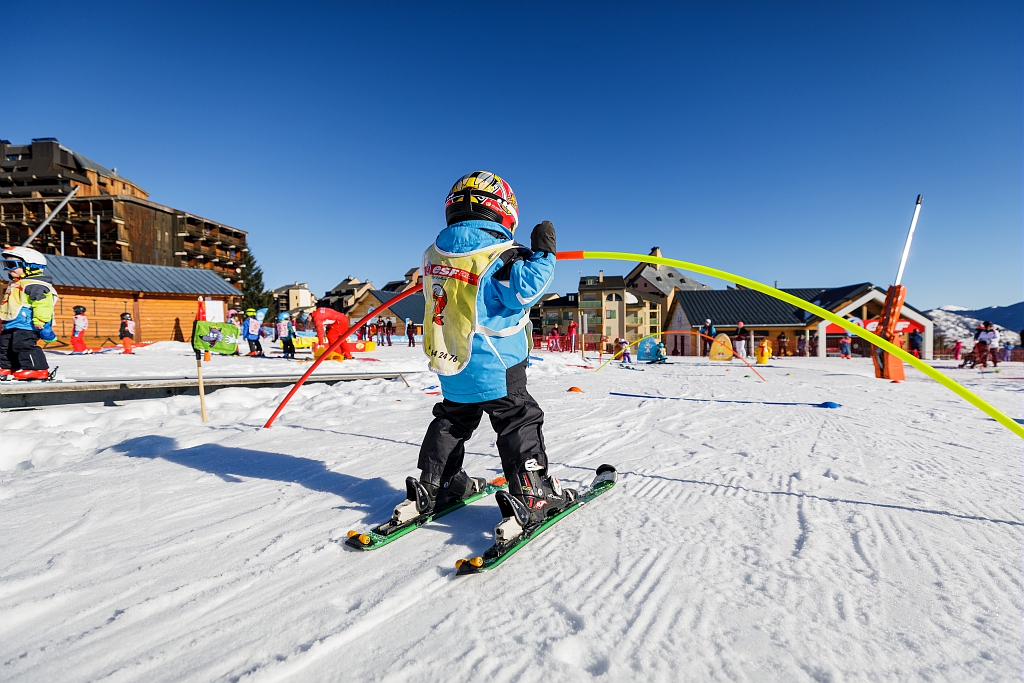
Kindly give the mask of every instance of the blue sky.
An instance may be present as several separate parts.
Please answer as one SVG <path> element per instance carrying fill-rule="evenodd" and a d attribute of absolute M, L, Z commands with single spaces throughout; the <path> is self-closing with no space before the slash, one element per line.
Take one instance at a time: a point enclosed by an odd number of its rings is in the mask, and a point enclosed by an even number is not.
<path fill-rule="evenodd" d="M 3 2 L 5 104 L 0 113 L 0 136 L 17 144 L 48 135 L 139 183 L 156 201 L 244 229 L 271 287 L 299 279 L 321 293 L 349 274 L 381 284 L 418 265 L 421 253 L 443 226 L 443 201 L 452 183 L 465 172 L 485 168 L 506 177 L 519 197 L 524 242 L 534 224 L 548 218 L 558 229 L 559 248 L 643 252 L 659 245 L 667 256 L 713 266 L 782 287 L 835 286 L 868 280 L 884 287 L 893 280 L 917 193 L 926 197 L 904 282 L 916 307 L 1007 305 L 1023 299 L 1022 11 L 1020 2 L 836 3 L 497 3 L 466 6 L 420 3 L 191 4 L 187 3 L 76 4 Z M 574 292 L 579 272 L 625 273 L 630 264 L 568 262 L 559 268 L 555 290 Z"/>

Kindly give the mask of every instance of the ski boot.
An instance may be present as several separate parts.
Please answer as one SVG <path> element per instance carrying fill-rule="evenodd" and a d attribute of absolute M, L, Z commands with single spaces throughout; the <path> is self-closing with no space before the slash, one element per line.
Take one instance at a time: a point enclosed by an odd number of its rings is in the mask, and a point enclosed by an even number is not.
<path fill-rule="evenodd" d="M 10 368 L 0 368 L 0 381 L 9 380 L 12 378 L 13 372 Z"/>
<path fill-rule="evenodd" d="M 463 470 L 441 485 L 408 476 L 406 481 L 407 499 L 398 505 L 393 512 L 391 523 L 396 526 L 404 525 L 421 516 L 428 515 L 441 510 L 482 490 L 487 483 L 485 479 L 468 476 Z"/>
<path fill-rule="evenodd" d="M 33 370 L 23 369 L 14 372 L 12 377 L 16 380 L 46 380 L 50 379 L 50 371 L 47 369 L 41 369 Z"/>
<path fill-rule="evenodd" d="M 494 530 L 496 545 L 508 544 L 526 533 L 531 533 L 549 517 L 556 515 L 577 501 L 577 490 L 563 487 L 557 478 L 544 474 L 542 468 L 533 460 L 526 463 L 526 470 L 511 479 L 508 491 L 499 491 L 495 494 L 498 505 L 503 517 Z"/>

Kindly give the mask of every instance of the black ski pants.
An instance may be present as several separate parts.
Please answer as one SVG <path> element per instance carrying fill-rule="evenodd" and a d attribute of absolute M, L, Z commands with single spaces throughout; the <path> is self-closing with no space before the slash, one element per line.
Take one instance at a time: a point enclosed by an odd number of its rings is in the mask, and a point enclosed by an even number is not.
<path fill-rule="evenodd" d="M 48 369 L 48 364 L 42 350 L 36 345 L 41 336 L 36 330 L 6 329 L 0 333 L 0 367 L 14 371 L 22 369 L 31 370 Z"/>
<path fill-rule="evenodd" d="M 294 358 L 296 352 L 294 344 L 292 338 L 282 338 L 282 351 L 284 356 L 290 358 Z"/>
<path fill-rule="evenodd" d="M 525 362 L 506 371 L 508 392 L 505 397 L 478 403 L 459 403 L 445 399 L 433 407 L 434 419 L 429 426 L 419 453 L 418 466 L 430 481 L 438 483 L 450 480 L 462 469 L 465 455 L 464 445 L 479 425 L 484 413 L 488 415 L 492 427 L 497 435 L 496 443 L 505 477 L 512 482 L 522 472 L 527 461 L 533 458 L 546 471 L 547 461 L 542 432 L 544 413 L 533 397 L 526 390 Z"/>

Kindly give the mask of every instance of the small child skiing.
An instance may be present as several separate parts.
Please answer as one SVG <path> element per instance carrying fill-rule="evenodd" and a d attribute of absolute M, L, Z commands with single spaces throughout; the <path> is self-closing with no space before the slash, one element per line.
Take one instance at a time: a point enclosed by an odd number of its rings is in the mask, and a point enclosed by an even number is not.
<path fill-rule="evenodd" d="M 668 354 L 664 342 L 658 342 L 657 347 L 657 357 L 653 360 L 649 361 L 650 364 L 663 364 L 667 363 Z"/>
<path fill-rule="evenodd" d="M 90 352 L 84 340 L 84 335 L 89 326 L 89 322 L 86 313 L 86 306 L 78 305 L 73 308 L 74 315 L 73 322 L 73 333 L 71 337 L 72 354 L 84 354 Z"/>
<path fill-rule="evenodd" d="M 840 352 L 841 358 L 846 359 L 851 359 L 851 338 L 847 335 L 840 340 Z"/>
<path fill-rule="evenodd" d="M 962 340 L 958 339 L 955 344 L 953 352 L 955 361 L 960 361 L 961 359 L 963 344 Z"/>
<path fill-rule="evenodd" d="M 278 321 L 276 324 L 277 335 L 281 342 L 282 346 L 283 357 L 287 359 L 295 359 L 296 352 L 293 339 L 296 334 L 294 326 L 291 320 L 290 314 L 286 312 L 282 312 L 278 314 Z"/>
<path fill-rule="evenodd" d="M 533 228 L 530 250 L 512 241 L 518 221 L 517 201 L 508 183 L 492 173 L 478 171 L 459 178 L 446 198 L 446 226 L 423 256 L 423 276 L 425 299 L 423 346 L 431 368 L 439 377 L 443 399 L 433 407 L 433 419 L 422 442 L 417 465 L 421 475 L 406 479 L 407 499 L 395 508 L 391 522 L 402 525 L 451 505 L 481 490 L 486 480 L 470 476 L 462 469 L 466 444 L 486 412 L 497 435 L 497 448 L 509 489 L 495 494 L 503 518 L 494 529 L 496 543 L 508 543 L 540 525 L 550 515 L 556 514 L 576 501 L 577 493 L 550 476 L 542 431 L 544 412 L 527 390 L 526 364 L 533 343 L 528 312 L 550 286 L 555 270 L 555 229 L 548 220 Z"/>
<path fill-rule="evenodd" d="M 242 337 L 248 342 L 249 350 L 248 356 L 252 357 L 257 356 L 263 356 L 264 354 L 260 339 L 261 329 L 261 325 L 256 317 L 257 311 L 253 308 L 248 308 L 245 312 L 245 318 L 242 324 Z"/>
<path fill-rule="evenodd" d="M 629 344 L 625 338 L 623 338 L 618 340 L 618 344 L 620 348 L 620 357 L 622 364 L 632 363 L 632 362 Z"/>
<path fill-rule="evenodd" d="M 3 329 L 0 333 L 0 379 L 31 380 L 49 380 L 50 372 L 44 353 L 37 343 L 41 339 L 48 342 L 56 338 L 52 328 L 54 305 L 58 298 L 51 279 L 43 274 L 47 264 L 45 256 L 36 250 L 25 247 L 10 247 L 2 250 L 3 265 L 10 281 L 0 302 L 0 320 L 3 324 Z"/>
<path fill-rule="evenodd" d="M 135 324 L 130 313 L 125 312 L 120 315 L 121 322 L 119 330 L 119 334 L 123 347 L 123 354 L 133 354 L 133 350 L 135 329 Z"/>

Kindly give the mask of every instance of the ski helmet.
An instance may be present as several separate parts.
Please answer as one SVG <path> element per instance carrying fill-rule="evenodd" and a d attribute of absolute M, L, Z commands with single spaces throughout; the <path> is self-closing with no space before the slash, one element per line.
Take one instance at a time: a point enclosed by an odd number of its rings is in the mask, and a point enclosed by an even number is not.
<path fill-rule="evenodd" d="M 461 177 L 453 186 L 447 198 L 445 208 L 447 225 L 468 220 L 485 220 L 501 224 L 511 233 L 515 231 L 518 221 L 518 208 L 516 196 L 507 182 L 495 174 L 485 171 L 477 171 Z"/>
<path fill-rule="evenodd" d="M 78 305 L 73 307 L 73 311 L 76 315 L 80 315 L 85 314 L 87 309 L 83 306 L 82 305 Z"/>
<path fill-rule="evenodd" d="M 251 317 L 255 317 L 257 311 L 253 308 L 247 308 L 245 311 L 245 315 Z"/>
<path fill-rule="evenodd" d="M 30 247 L 7 247 L 2 251 L 3 265 L 6 270 L 10 270 L 21 268 L 27 272 L 34 271 L 39 272 L 47 266 L 46 256 Z"/>
<path fill-rule="evenodd" d="M 132 317 L 131 313 L 125 312 L 120 315 L 120 319 L 123 320 L 130 320 L 133 318 Z"/>
<path fill-rule="evenodd" d="M 282 312 L 278 314 L 278 320 L 283 322 L 284 321 L 289 320 L 291 316 L 288 312 Z"/>

